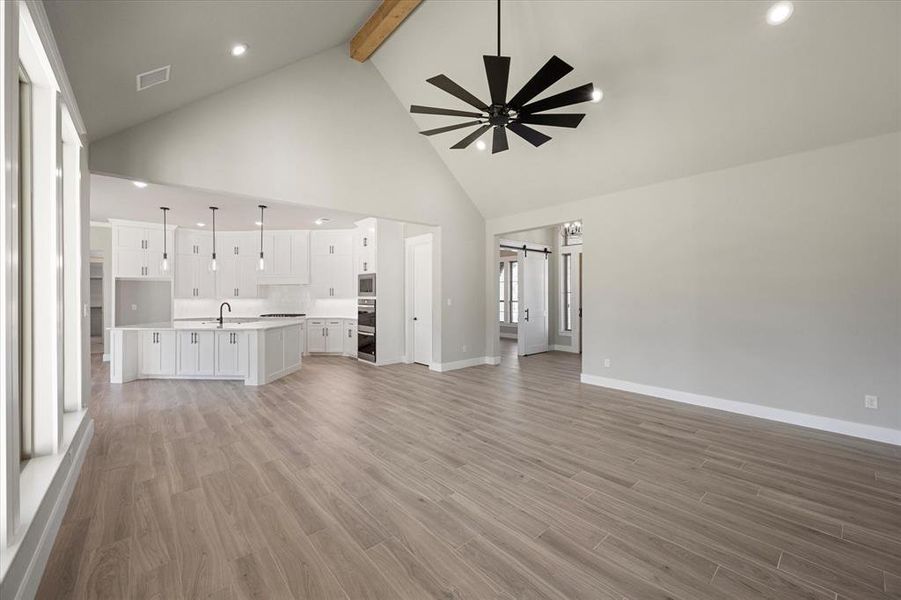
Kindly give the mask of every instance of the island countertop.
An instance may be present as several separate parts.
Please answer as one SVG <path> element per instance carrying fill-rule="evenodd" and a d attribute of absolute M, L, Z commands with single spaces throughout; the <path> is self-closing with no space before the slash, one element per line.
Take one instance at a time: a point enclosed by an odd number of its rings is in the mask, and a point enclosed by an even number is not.
<path fill-rule="evenodd" d="M 258 319 L 251 319 L 244 321 L 226 321 L 220 326 L 217 320 L 181 320 L 120 326 L 108 328 L 112 330 L 140 331 L 149 330 L 157 331 L 166 330 L 246 330 L 263 330 L 279 328 L 303 323 L 306 319 L 302 318 Z"/>

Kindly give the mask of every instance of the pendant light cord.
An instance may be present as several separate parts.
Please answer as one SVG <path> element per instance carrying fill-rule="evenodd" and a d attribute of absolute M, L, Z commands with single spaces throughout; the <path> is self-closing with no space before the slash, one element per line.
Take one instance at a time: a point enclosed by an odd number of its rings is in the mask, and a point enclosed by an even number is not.
<path fill-rule="evenodd" d="M 212 251 L 212 258 L 215 259 L 216 257 L 216 237 L 215 214 L 219 207 L 210 207 L 212 214 L 212 230 L 213 228 L 212 237 L 213 244 Z"/>
<path fill-rule="evenodd" d="M 501 0 L 497 0 L 497 56 L 500 57 L 501 55 Z"/>
<path fill-rule="evenodd" d="M 163 255 L 165 259 L 167 256 L 167 238 L 166 234 L 167 230 L 167 222 L 166 217 L 168 209 L 164 207 L 162 208 L 163 214 L 163 226 L 164 250 Z"/>
<path fill-rule="evenodd" d="M 264 205 L 259 205 L 260 211 L 260 257 L 262 260 L 263 256 L 264 234 L 264 209 L 268 207 Z"/>

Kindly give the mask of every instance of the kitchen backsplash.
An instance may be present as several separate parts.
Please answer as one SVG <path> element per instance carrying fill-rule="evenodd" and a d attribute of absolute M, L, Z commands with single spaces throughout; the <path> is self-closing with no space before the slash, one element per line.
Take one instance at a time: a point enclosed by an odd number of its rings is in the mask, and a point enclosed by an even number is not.
<path fill-rule="evenodd" d="M 173 318 L 178 319 L 211 317 L 218 316 L 220 303 L 227 300 L 233 311 L 227 316 L 236 317 L 244 317 L 257 316 L 268 313 L 306 313 L 314 304 L 310 287 L 295 285 L 269 285 L 260 287 L 261 296 L 257 298 L 211 299 L 174 299 Z"/>

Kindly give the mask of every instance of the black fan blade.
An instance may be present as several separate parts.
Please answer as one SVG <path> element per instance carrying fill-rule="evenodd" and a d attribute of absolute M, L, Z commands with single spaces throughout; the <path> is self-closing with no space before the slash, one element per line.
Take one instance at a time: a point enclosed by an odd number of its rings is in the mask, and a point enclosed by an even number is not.
<path fill-rule="evenodd" d="M 487 110 L 488 106 L 478 98 L 457 84 L 449 78 L 443 74 L 432 77 L 426 81 L 435 86 L 469 104 L 481 110 Z"/>
<path fill-rule="evenodd" d="M 453 149 L 463 149 L 467 147 L 474 141 L 487 131 L 492 125 L 485 124 L 464 138 L 458 143 L 451 147 Z"/>
<path fill-rule="evenodd" d="M 483 55 L 487 79 L 489 86 L 492 104 L 504 105 L 506 101 L 506 97 L 509 75 L 510 57 Z"/>
<path fill-rule="evenodd" d="M 492 154 L 504 151 L 508 149 L 508 143 L 505 126 L 495 126 L 493 134 Z"/>
<path fill-rule="evenodd" d="M 518 109 L 573 70 L 573 67 L 554 55 L 548 61 L 522 88 L 508 103 L 510 107 Z"/>
<path fill-rule="evenodd" d="M 411 105 L 410 113 L 442 115 L 452 116 L 479 117 L 483 117 L 482 113 L 452 109 L 439 108 L 416 105 Z"/>
<path fill-rule="evenodd" d="M 585 116 L 585 114 L 531 114 L 523 113 L 518 116 L 518 121 L 522 123 L 550 126 L 576 128 Z"/>
<path fill-rule="evenodd" d="M 429 136 L 446 132 L 458 129 L 480 124 L 482 121 L 471 121 L 465 123 L 421 131 L 419 133 L 426 136 Z"/>
<path fill-rule="evenodd" d="M 561 93 L 553 95 L 538 101 L 526 105 L 521 108 L 521 112 L 534 113 L 588 101 L 590 101 L 594 87 L 592 83 L 588 83 Z"/>
<path fill-rule="evenodd" d="M 520 123 L 512 122 L 507 125 L 508 130 L 509 129 L 536 147 L 537 147 L 550 140 L 550 137 L 538 131 Z"/>

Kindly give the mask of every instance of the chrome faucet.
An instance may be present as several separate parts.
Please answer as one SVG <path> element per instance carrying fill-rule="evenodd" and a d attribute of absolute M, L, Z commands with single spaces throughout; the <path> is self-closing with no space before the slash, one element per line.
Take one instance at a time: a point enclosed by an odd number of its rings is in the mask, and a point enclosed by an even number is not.
<path fill-rule="evenodd" d="M 228 302 L 223 302 L 220 306 L 220 312 L 218 321 L 220 329 L 223 325 L 223 308 L 227 306 L 230 313 L 232 309 L 230 305 Z"/>

